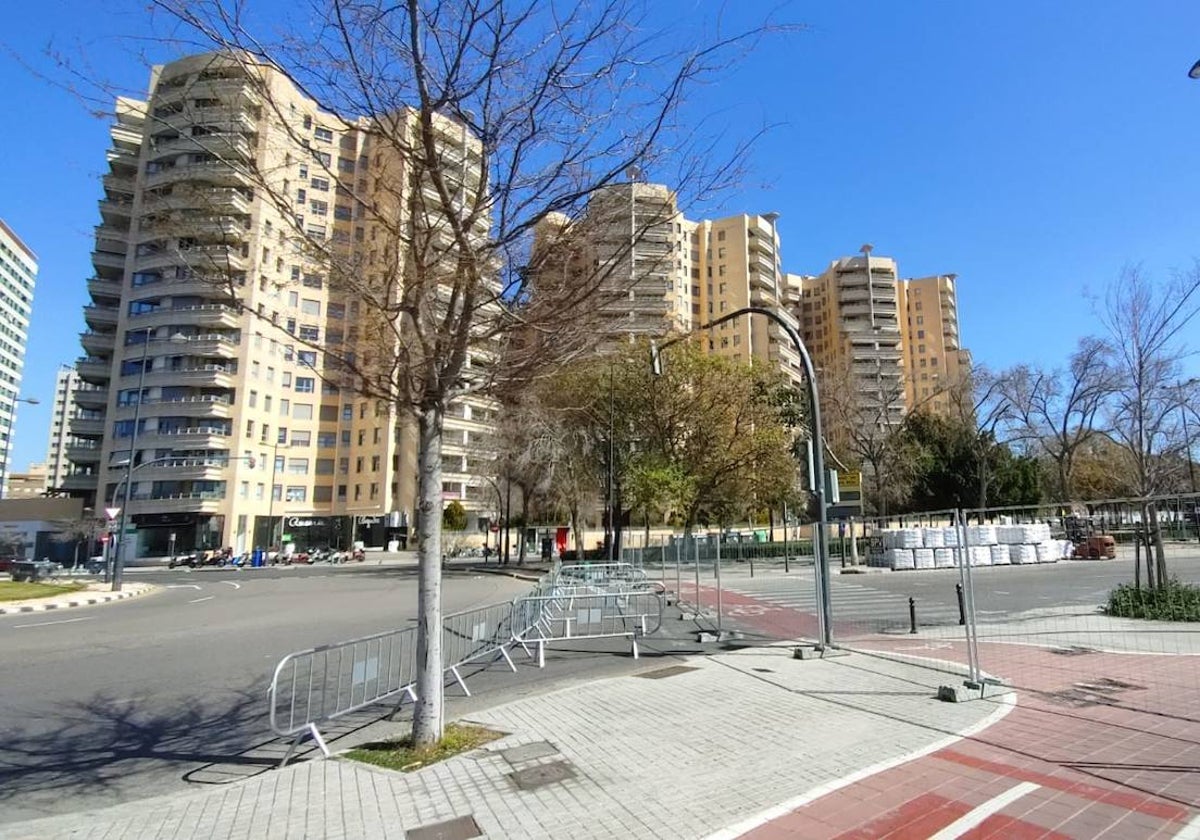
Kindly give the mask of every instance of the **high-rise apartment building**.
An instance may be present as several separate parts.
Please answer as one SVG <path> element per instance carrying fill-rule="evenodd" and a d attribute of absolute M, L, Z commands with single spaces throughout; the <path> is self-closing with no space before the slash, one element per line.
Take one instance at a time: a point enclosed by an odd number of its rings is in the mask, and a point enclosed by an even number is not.
<path fill-rule="evenodd" d="M 47 464 L 34 463 L 29 465 L 25 473 L 14 472 L 9 474 L 8 488 L 5 499 L 24 499 L 37 498 L 45 496 L 48 488 L 47 479 Z"/>
<path fill-rule="evenodd" d="M 834 261 L 821 275 L 803 280 L 799 315 L 802 335 L 829 387 L 851 390 L 856 396 L 861 421 L 882 427 L 899 424 L 906 409 L 897 283 L 896 261 L 886 257 L 872 257 L 868 245 L 860 257 L 845 257 Z"/>
<path fill-rule="evenodd" d="M 969 376 L 971 364 L 970 353 L 960 347 L 955 274 L 903 280 L 898 284 L 901 318 L 902 347 L 904 358 L 907 403 L 910 409 L 920 407 L 933 413 L 946 414 L 965 407 L 955 405 L 954 401 L 964 397 L 956 392 Z"/>
<path fill-rule="evenodd" d="M 7 479 L 9 473 L 17 402 L 22 378 L 30 314 L 38 266 L 36 255 L 4 221 L 0 219 L 0 496 L 6 495 Z"/>
<path fill-rule="evenodd" d="M 53 490 L 61 488 L 64 480 L 72 468 L 67 446 L 79 447 L 84 442 L 78 441 L 72 442 L 69 432 L 72 414 L 76 406 L 76 395 L 80 386 L 80 380 L 73 366 L 61 365 L 56 375 L 46 463 L 46 487 Z M 91 443 L 89 448 L 97 449 L 99 444 Z M 93 384 L 90 388 L 98 387 Z"/>
<path fill-rule="evenodd" d="M 872 255 L 870 246 L 864 246 L 860 256 L 837 259 L 819 276 L 788 275 L 789 286 L 801 289 L 797 308 L 803 337 L 828 388 L 837 389 L 843 414 L 880 428 L 895 427 L 907 412 L 918 408 L 944 413 L 951 409 L 954 390 L 969 372 L 969 354 L 960 348 L 954 274 L 907 280 L 899 278 L 895 259 Z"/>
<path fill-rule="evenodd" d="M 596 283 L 599 293 L 601 347 L 636 336 L 657 337 L 673 331 L 686 332 L 725 314 L 750 305 L 777 307 L 785 318 L 793 318 L 786 305 L 790 293 L 780 266 L 780 246 L 774 215 L 739 215 L 713 220 L 690 221 L 679 210 L 675 193 L 664 185 L 633 181 L 607 187 L 592 198 L 581 221 L 572 225 L 559 215 L 547 220 L 540 229 L 538 247 L 545 252 L 539 275 L 557 271 L 573 277 L 576 283 Z M 761 316 L 748 316 L 717 326 L 701 341 L 711 352 L 750 364 L 768 364 L 797 379 L 803 374 L 800 359 L 780 325 Z"/>
<path fill-rule="evenodd" d="M 369 218 L 354 196 L 379 195 L 412 179 L 401 155 L 372 142 L 372 125 L 323 112 L 279 72 L 216 53 L 189 57 L 154 70 L 149 101 L 118 100 L 93 261 L 79 379 L 67 448 L 73 467 L 61 487 L 107 506 L 127 506 L 140 554 L 229 546 L 238 551 L 288 541 L 309 545 L 385 542 L 414 520 L 417 450 L 412 425 L 387 400 L 365 399 L 347 379 L 338 362 L 378 341 L 377 312 L 326 276 L 332 262 L 365 266 L 364 273 L 404 264 L 404 256 L 374 245 L 386 206 Z M 474 461 L 495 417 L 488 401 L 464 399 L 452 406 L 446 424 L 444 494 L 478 508 L 484 504 Z M 479 145 L 447 119 L 441 140 L 463 159 L 466 180 Z"/>

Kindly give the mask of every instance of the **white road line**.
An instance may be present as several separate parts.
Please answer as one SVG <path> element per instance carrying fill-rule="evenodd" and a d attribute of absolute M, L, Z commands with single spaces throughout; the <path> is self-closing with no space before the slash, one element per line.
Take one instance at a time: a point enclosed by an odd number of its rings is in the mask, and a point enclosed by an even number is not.
<path fill-rule="evenodd" d="M 226 584 L 231 586 L 236 589 L 240 589 L 240 584 L 232 581 L 220 581 L 220 583 Z"/>
<path fill-rule="evenodd" d="M 980 825 L 989 817 L 1033 791 L 1039 789 L 1040 785 L 1030 782 L 1022 782 L 973 809 L 932 836 L 929 840 L 955 840 Z"/>
<path fill-rule="evenodd" d="M 203 588 L 199 585 L 193 584 L 177 584 L 175 585 L 169 585 L 165 588 L 171 589 L 182 588 L 191 588 L 196 590 L 200 590 Z"/>
<path fill-rule="evenodd" d="M 198 603 L 214 599 L 216 596 L 208 596 L 189 601 L 188 603 Z"/>
<path fill-rule="evenodd" d="M 36 623 L 17 625 L 13 625 L 13 629 L 19 629 L 31 627 L 36 627 L 79 622 L 88 620 L 92 620 L 96 616 L 84 617 L 51 621 L 40 622 Z"/>
<path fill-rule="evenodd" d="M 708 835 L 704 840 L 733 840 L 750 831 L 787 814 L 828 794 L 877 774 L 933 753 L 982 732 L 1002 719 L 1015 708 L 1018 699 L 1014 691 L 1001 697 L 996 709 L 982 720 L 955 735 L 949 736 L 912 752 L 877 763 L 850 774 L 823 784 L 731 826 Z"/>
<path fill-rule="evenodd" d="M 1200 836 L 1200 815 L 1196 815 L 1183 826 L 1178 833 L 1175 834 L 1173 840 L 1197 840 Z"/>

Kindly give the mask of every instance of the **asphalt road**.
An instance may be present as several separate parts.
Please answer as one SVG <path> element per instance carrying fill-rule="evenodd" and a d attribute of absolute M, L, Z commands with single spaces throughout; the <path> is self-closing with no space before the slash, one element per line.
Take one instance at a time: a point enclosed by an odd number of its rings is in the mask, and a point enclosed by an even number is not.
<path fill-rule="evenodd" d="M 151 572 L 134 576 L 166 587 L 161 592 L 126 602 L 88 608 L 0 617 L 0 823 L 88 809 L 204 784 L 221 784 L 271 769 L 286 747 L 271 735 L 267 721 L 266 689 L 273 666 L 286 652 L 405 626 L 416 619 L 416 581 L 414 568 L 364 565 L 330 568 Z M 468 679 L 474 697 L 466 698 L 458 688 L 447 689 L 451 716 L 569 681 L 647 665 L 631 661 L 620 643 L 571 646 L 550 654 L 544 671 L 519 658 L 519 673 L 495 666 Z M 450 571 L 445 578 L 444 611 L 451 612 L 507 600 L 527 590 L 532 584 L 504 576 Z M 379 717 L 378 711 L 340 727 L 339 735 Z"/>

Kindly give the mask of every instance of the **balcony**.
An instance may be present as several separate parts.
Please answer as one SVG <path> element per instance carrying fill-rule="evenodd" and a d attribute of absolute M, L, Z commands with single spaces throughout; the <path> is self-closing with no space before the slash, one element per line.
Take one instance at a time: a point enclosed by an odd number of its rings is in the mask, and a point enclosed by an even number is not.
<path fill-rule="evenodd" d="M 80 464 L 99 463 L 101 456 L 102 448 L 99 441 L 76 441 L 67 445 L 65 449 L 66 455 L 71 462 Z"/>
<path fill-rule="evenodd" d="M 116 332 L 102 332 L 86 331 L 80 334 L 80 342 L 86 352 L 93 356 L 113 355 L 116 345 Z"/>
<path fill-rule="evenodd" d="M 63 478 L 59 489 L 67 491 L 96 491 L 98 487 L 99 475 L 95 473 L 69 473 Z"/>
<path fill-rule="evenodd" d="M 129 176 L 123 176 L 110 173 L 105 175 L 102 180 L 103 187 L 108 194 L 114 194 L 131 195 L 135 192 L 134 178 Z"/>
<path fill-rule="evenodd" d="M 82 357 L 76 360 L 75 367 L 77 373 L 84 382 L 97 383 L 106 383 L 111 379 L 112 364 L 110 359 L 94 357 Z"/>
<path fill-rule="evenodd" d="M 135 493 L 130 500 L 136 502 L 138 513 L 155 513 L 214 512 L 218 511 L 224 499 L 224 493 L 213 491 L 196 492 L 167 495 L 158 495 L 147 493 Z"/>
<path fill-rule="evenodd" d="M 114 306 L 99 306 L 92 304 L 84 307 L 84 316 L 86 324 L 93 329 L 106 327 L 115 329 L 119 316 L 119 309 Z"/>
<path fill-rule="evenodd" d="M 131 199 L 108 196 L 99 201 L 99 209 L 106 224 L 127 226 L 131 217 L 133 203 Z"/>
<path fill-rule="evenodd" d="M 135 325 L 139 329 L 168 325 L 192 325 L 213 328 L 233 329 L 239 326 L 241 318 L 236 308 L 222 304 L 205 304 L 192 306 L 164 307 L 130 316 L 131 328 Z"/>
<path fill-rule="evenodd" d="M 106 422 L 104 416 L 94 417 L 83 417 L 76 415 L 68 419 L 68 431 L 71 436 L 81 438 L 98 438 L 104 435 Z"/>
<path fill-rule="evenodd" d="M 126 256 L 124 253 L 120 253 L 98 250 L 92 252 L 92 264 L 98 269 L 105 268 L 123 271 L 125 266 Z"/>
<path fill-rule="evenodd" d="M 91 410 L 103 410 L 107 405 L 110 390 L 104 387 L 84 386 L 80 385 L 74 393 L 75 404 Z"/>
<path fill-rule="evenodd" d="M 223 157 L 235 154 L 246 160 L 250 159 L 254 152 L 253 143 L 242 133 L 230 132 L 194 136 L 182 135 L 158 142 L 149 153 L 149 160 L 160 160 L 192 153 L 211 153 Z"/>
<path fill-rule="evenodd" d="M 94 299 L 119 299 L 121 295 L 121 284 L 119 281 L 98 277 L 92 277 L 87 280 L 87 290 L 90 296 Z"/>
<path fill-rule="evenodd" d="M 144 207 L 149 211 L 156 212 L 189 209 L 202 209 L 214 211 L 228 211 L 240 215 L 249 214 L 252 208 L 253 193 L 247 190 L 230 187 L 206 187 L 199 185 L 182 185 L 175 188 L 168 194 L 145 193 L 143 199 Z"/>
<path fill-rule="evenodd" d="M 161 368 L 146 372 L 144 382 L 147 387 L 166 384 L 199 387 L 233 388 L 236 384 L 236 369 L 232 366 L 210 365 L 198 365 L 179 369 Z M 140 379 L 140 374 L 135 372 L 121 376 L 121 385 L 131 387 Z"/>
<path fill-rule="evenodd" d="M 184 355 L 232 359 L 237 357 L 240 341 L 239 337 L 222 334 L 214 333 L 189 336 L 186 337 L 186 348 L 182 347 L 183 341 L 179 342 L 181 345 L 180 354 Z"/>
<path fill-rule="evenodd" d="M 229 464 L 228 459 L 210 458 L 182 458 L 136 467 L 136 475 L 140 481 L 153 476 L 168 477 L 172 480 L 219 480 Z"/>
<path fill-rule="evenodd" d="M 138 437 L 138 446 L 180 449 L 187 448 L 224 449 L 230 445 L 230 431 L 221 427 L 198 425 L 192 428 L 142 432 Z"/>
<path fill-rule="evenodd" d="M 183 417 L 228 419 L 232 416 L 233 408 L 231 399 L 226 396 L 201 396 L 167 399 L 147 399 L 142 401 L 139 415 L 145 417 L 169 415 Z M 137 403 L 130 403 L 117 407 L 117 413 L 122 418 L 133 417 Z"/>

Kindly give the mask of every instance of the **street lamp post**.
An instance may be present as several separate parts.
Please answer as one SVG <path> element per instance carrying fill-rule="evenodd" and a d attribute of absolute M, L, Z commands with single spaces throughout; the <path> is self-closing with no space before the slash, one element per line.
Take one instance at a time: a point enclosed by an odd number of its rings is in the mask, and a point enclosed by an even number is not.
<path fill-rule="evenodd" d="M 277 435 L 272 451 L 272 469 L 269 494 L 268 517 L 268 536 L 266 549 L 268 556 L 275 542 L 275 522 L 273 513 L 274 507 L 274 500 L 275 486 L 278 462 L 278 451 L 279 441 Z M 351 543 L 357 536 L 352 533 L 351 538 Z"/>
<path fill-rule="evenodd" d="M 131 431 L 130 443 L 124 478 L 124 498 L 121 505 L 111 589 L 115 592 L 121 591 L 123 581 L 124 551 L 125 534 L 128 512 L 131 483 L 136 455 L 136 446 L 147 363 L 149 344 L 154 328 L 148 327 L 143 330 L 142 352 L 138 385 Z M 116 501 L 116 493 L 114 488 L 114 501 Z"/>
<path fill-rule="evenodd" d="M 758 306 L 749 306 L 734 311 L 697 327 L 696 331 L 710 329 L 743 315 L 762 315 L 773 320 L 782 327 L 795 346 L 804 366 L 812 421 L 814 485 L 813 491 L 817 500 L 817 522 L 818 528 L 815 548 L 819 599 L 818 620 L 820 637 L 818 647 L 823 649 L 832 646 L 828 540 L 827 528 L 828 524 L 823 431 L 818 389 L 812 359 L 800 336 L 787 320 L 773 308 Z M 682 335 L 665 342 L 662 346 L 652 345 L 652 363 L 655 373 L 661 373 L 661 351 L 687 337 Z"/>
<path fill-rule="evenodd" d="M 8 473 L 8 463 L 6 458 L 0 466 L 0 492 L 4 492 Z M 15 397 L 11 400 L 13 404 L 20 403 L 25 403 L 31 405 L 38 405 L 41 401 L 36 398 L 25 398 Z"/>

